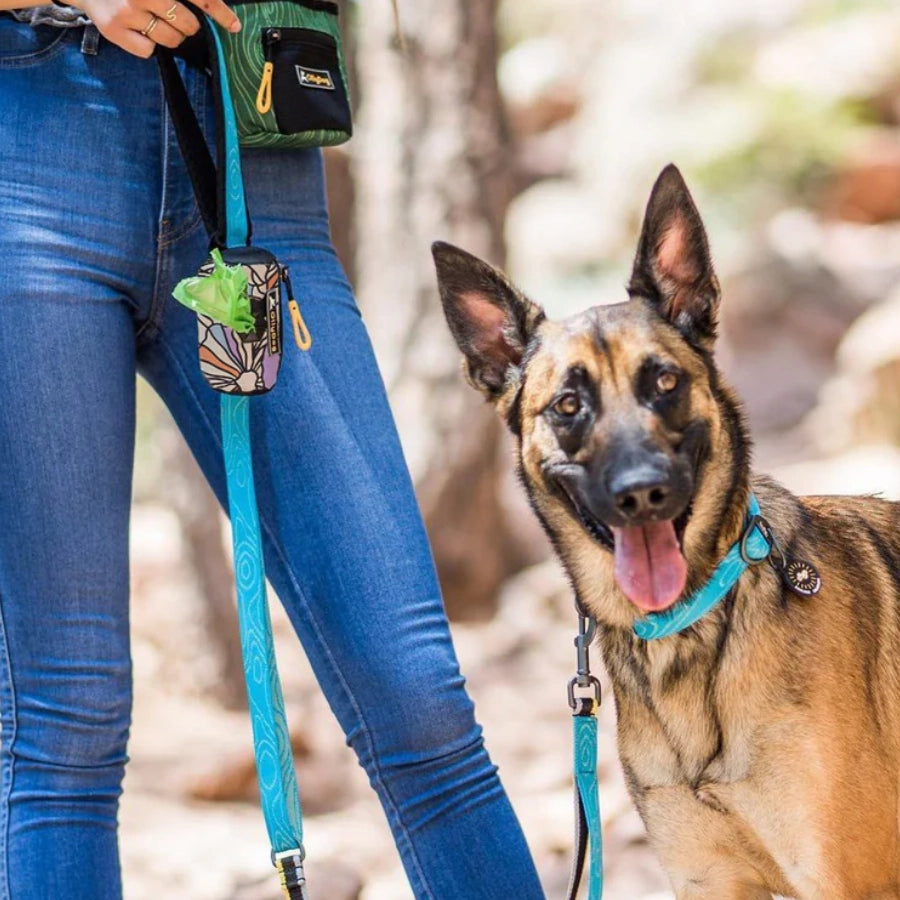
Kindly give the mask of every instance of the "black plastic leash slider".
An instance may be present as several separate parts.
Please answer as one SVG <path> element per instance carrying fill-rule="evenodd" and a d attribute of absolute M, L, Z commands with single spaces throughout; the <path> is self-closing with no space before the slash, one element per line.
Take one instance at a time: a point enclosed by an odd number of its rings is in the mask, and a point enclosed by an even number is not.
<path fill-rule="evenodd" d="M 273 863 L 279 873 L 281 884 L 286 900 L 307 900 L 306 881 L 303 865 L 305 854 L 303 846 L 297 848 L 272 854 Z"/>

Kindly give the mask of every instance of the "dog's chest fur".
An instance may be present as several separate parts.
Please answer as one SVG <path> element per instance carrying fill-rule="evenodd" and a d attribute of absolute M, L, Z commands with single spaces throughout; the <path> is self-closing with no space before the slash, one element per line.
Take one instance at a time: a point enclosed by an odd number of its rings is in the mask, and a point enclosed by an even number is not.
<path fill-rule="evenodd" d="M 633 763 L 633 775 L 641 786 L 665 781 L 696 786 L 704 782 L 709 767 L 714 766 L 718 777 L 740 778 L 740 761 L 747 754 L 739 752 L 732 735 L 725 741 L 723 710 L 733 715 L 726 702 L 721 702 L 720 692 L 733 695 L 727 664 L 727 636 L 721 628 L 705 622 L 702 630 L 715 633 L 711 640 L 702 641 L 692 635 L 656 643 L 642 642 L 623 629 L 612 629 L 602 633 L 601 640 L 605 662 L 612 678 L 620 722 L 620 740 L 627 745 L 633 734 L 640 750 Z"/>
<path fill-rule="evenodd" d="M 640 642 L 624 629 L 609 629 L 600 636 L 604 657 L 613 685 L 617 709 L 619 750 L 629 789 L 659 852 L 665 858 L 672 849 L 691 845 L 693 828 L 708 844 L 712 835 L 721 850 L 741 859 L 756 873 L 764 873 L 772 889 L 788 895 L 794 890 L 784 867 L 775 860 L 756 827 L 756 807 L 777 804 L 777 798 L 763 796 L 762 786 L 754 779 L 751 790 L 742 789 L 751 782 L 753 762 L 759 762 L 759 744 L 768 740 L 765 724 L 791 690 L 784 673 L 761 672 L 771 658 L 749 659 L 746 640 L 740 640 L 740 660 L 730 645 L 731 630 L 745 627 L 733 610 L 734 597 L 729 597 L 722 609 L 686 636 L 656 643 Z M 776 677 L 788 693 L 769 698 L 759 688 L 761 677 Z M 691 822 L 691 829 L 679 828 L 675 839 L 666 833 L 668 817 L 674 821 Z M 762 572 L 756 577 L 768 582 L 769 576 Z M 749 808 L 744 798 L 753 797 Z"/>

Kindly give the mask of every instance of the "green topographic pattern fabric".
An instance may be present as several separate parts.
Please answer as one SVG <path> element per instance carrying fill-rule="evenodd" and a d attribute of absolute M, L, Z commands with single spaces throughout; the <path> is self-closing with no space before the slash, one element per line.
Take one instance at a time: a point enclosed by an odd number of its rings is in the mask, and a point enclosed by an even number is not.
<path fill-rule="evenodd" d="M 329 34 L 337 42 L 340 73 L 346 90 L 348 81 L 337 16 L 324 10 L 309 8 L 296 0 L 265 0 L 265 2 L 237 3 L 231 5 L 244 25 L 238 34 L 231 34 L 219 29 L 224 49 L 241 146 L 248 147 L 303 148 L 335 145 L 347 141 L 351 135 L 345 131 L 314 129 L 293 134 L 279 133 L 274 107 L 262 115 L 255 106 L 265 61 L 262 34 L 265 28 L 306 28 Z"/>

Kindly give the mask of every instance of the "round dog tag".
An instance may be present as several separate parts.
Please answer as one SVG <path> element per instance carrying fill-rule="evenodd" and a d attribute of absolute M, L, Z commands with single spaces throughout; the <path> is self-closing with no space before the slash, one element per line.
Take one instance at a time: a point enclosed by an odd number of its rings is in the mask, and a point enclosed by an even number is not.
<path fill-rule="evenodd" d="M 798 559 L 788 560 L 782 570 L 782 577 L 786 585 L 791 591 L 800 596 L 807 597 L 817 594 L 821 587 L 821 578 L 815 567 L 809 562 Z"/>

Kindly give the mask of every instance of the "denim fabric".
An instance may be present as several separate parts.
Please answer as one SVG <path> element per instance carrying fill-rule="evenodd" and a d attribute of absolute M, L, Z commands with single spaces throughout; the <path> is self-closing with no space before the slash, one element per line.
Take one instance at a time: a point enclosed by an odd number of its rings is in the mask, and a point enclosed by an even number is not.
<path fill-rule="evenodd" d="M 33 29 L 0 15 L 0 607 L 0 698 L 3 734 L 0 809 L 0 899 L 5 900 L 115 900 L 121 896 L 116 820 L 130 719 L 131 687 L 128 624 L 128 522 L 135 419 L 135 371 L 151 382 L 171 411 L 221 501 L 225 488 L 217 396 L 198 374 L 195 316 L 170 298 L 172 285 L 204 261 L 207 242 L 164 108 L 156 67 L 103 42 L 96 56 L 81 53 L 82 30 Z M 299 352 L 288 333 L 280 382 L 271 394 L 252 400 L 254 447 L 267 570 L 351 745 L 380 796 L 416 897 L 440 900 L 526 900 L 543 897 L 523 836 L 487 754 L 454 655 L 428 545 L 366 331 L 330 243 L 320 154 L 316 151 L 246 152 L 245 174 L 256 242 L 287 263 L 314 342 L 311 352 Z M 212 108 L 205 78 L 192 72 L 187 79 L 195 106 L 208 126 Z"/>

